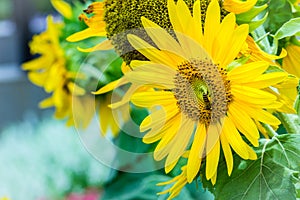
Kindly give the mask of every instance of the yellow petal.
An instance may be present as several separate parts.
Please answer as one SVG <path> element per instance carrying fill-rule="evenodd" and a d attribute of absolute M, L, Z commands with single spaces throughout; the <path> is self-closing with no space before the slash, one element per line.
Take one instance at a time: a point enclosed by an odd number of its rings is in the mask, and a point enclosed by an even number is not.
<path fill-rule="evenodd" d="M 39 105 L 40 108 L 46 108 L 54 106 L 53 98 L 52 97 L 48 97 L 50 98 L 47 98 L 40 102 Z"/>
<path fill-rule="evenodd" d="M 232 12 L 236 14 L 239 14 L 247 11 L 251 9 L 256 4 L 257 0 L 248 0 L 244 1 L 238 0 L 224 0 L 223 5 L 223 6 L 227 11 Z"/>
<path fill-rule="evenodd" d="M 211 56 L 213 51 L 214 45 L 213 47 L 215 37 L 217 32 L 218 32 L 220 25 L 220 9 L 219 4 L 217 0 L 212 0 L 207 9 L 206 13 L 206 17 L 204 31 L 204 38 L 205 44 L 204 46 L 207 51 Z"/>
<path fill-rule="evenodd" d="M 171 104 L 176 106 L 176 100 L 173 93 L 169 91 L 147 91 L 145 92 L 138 92 L 132 95 L 131 99 L 132 103 L 136 105 L 137 106 L 150 108 L 156 105 L 166 105 Z"/>
<path fill-rule="evenodd" d="M 140 127 L 141 131 L 147 130 L 147 129 L 151 128 L 151 129 L 143 138 L 143 142 L 149 144 L 147 143 L 151 143 L 155 142 L 160 139 L 165 135 L 166 135 L 166 131 L 172 126 L 174 126 L 173 122 L 174 118 L 176 121 L 176 116 L 178 116 L 179 112 L 179 111 L 172 106 L 168 106 L 170 107 L 164 107 L 164 110 L 159 110 L 153 113 L 147 117 L 145 119 L 141 124 Z"/>
<path fill-rule="evenodd" d="M 215 185 L 217 177 L 217 170 L 213 176 L 212 175 L 211 181 L 212 185 Z"/>
<path fill-rule="evenodd" d="M 268 92 L 258 89 L 245 86 L 241 85 L 232 85 L 231 90 L 231 92 L 235 99 L 255 105 L 262 105 L 262 106 L 270 104 L 276 101 L 277 100 L 276 96 Z"/>
<path fill-rule="evenodd" d="M 226 163 L 227 167 L 228 175 L 230 176 L 232 172 L 233 166 L 233 158 L 231 149 L 224 132 L 220 135 L 220 137 L 222 149 L 224 153 Z M 225 131 L 225 127 L 224 130 L 222 131 Z"/>
<path fill-rule="evenodd" d="M 157 160 L 161 160 L 167 156 L 172 148 L 173 148 L 172 144 L 169 144 L 177 133 L 180 128 L 180 127 L 184 121 L 183 119 L 184 117 L 180 114 L 177 115 L 168 122 L 166 123 L 165 127 L 168 127 L 168 129 L 165 129 L 164 135 L 156 147 L 154 153 L 154 159 Z"/>
<path fill-rule="evenodd" d="M 72 9 L 70 5 L 66 2 L 62 0 L 50 0 L 51 2 L 51 3 L 56 10 L 63 16 L 69 19 L 71 19 L 73 15 L 72 13 Z"/>
<path fill-rule="evenodd" d="M 199 171 L 203 155 L 203 151 L 205 146 L 206 134 L 205 124 L 198 124 L 198 127 L 195 134 L 190 152 L 190 154 L 188 158 L 187 169 L 187 179 L 189 183 L 191 183 Z"/>
<path fill-rule="evenodd" d="M 232 37 L 234 38 L 229 46 L 230 48 L 231 46 L 230 51 L 227 51 L 227 55 L 223 61 L 222 65 L 226 66 L 236 57 L 241 50 L 243 46 L 244 45 L 249 32 L 249 28 L 248 24 L 242 24 L 235 29 Z"/>
<path fill-rule="evenodd" d="M 229 44 L 230 46 L 232 42 L 231 40 L 236 38 L 234 38 L 232 37 L 236 23 L 234 14 L 230 13 L 223 19 L 221 25 L 220 24 L 220 29 L 218 33 L 214 42 L 215 45 L 219 47 L 215 49 L 217 50 L 213 50 L 213 53 L 212 57 L 213 57 L 215 62 L 218 63 L 224 63 L 225 58 L 229 55 L 223 53 L 227 51 Z"/>
<path fill-rule="evenodd" d="M 30 61 L 26 62 L 22 64 L 22 69 L 25 70 L 34 70 L 45 69 L 49 67 L 54 60 L 53 56 L 48 56 L 42 55 L 44 56 L 41 56 Z"/>
<path fill-rule="evenodd" d="M 151 45 L 140 38 L 134 35 L 130 34 L 127 35 L 128 40 L 133 47 L 142 54 L 146 57 L 151 61 L 155 63 L 158 63 L 163 64 L 167 66 L 169 66 L 175 69 L 177 69 L 178 63 L 182 63 L 180 62 L 184 60 L 182 58 L 180 59 L 178 55 L 175 54 L 175 55 L 171 52 L 160 50 L 157 49 Z"/>
<path fill-rule="evenodd" d="M 177 72 L 167 66 L 158 64 L 145 64 L 145 65 L 134 68 L 134 70 L 125 74 L 126 79 L 135 84 L 142 85 L 148 85 L 146 84 L 155 85 L 163 88 L 172 89 L 175 87 L 174 82 L 174 78 Z"/>
<path fill-rule="evenodd" d="M 94 97 L 90 95 L 85 95 L 87 96 L 73 96 L 72 99 L 72 105 L 70 108 L 70 115 L 73 115 L 73 120 L 72 120 L 74 123 L 76 128 L 84 129 L 87 128 L 91 121 L 95 113 L 94 101 Z"/>
<path fill-rule="evenodd" d="M 172 172 L 172 170 L 176 165 L 178 162 L 179 158 L 173 161 L 173 162 L 168 165 L 165 165 L 165 172 L 166 174 L 170 172 L 171 170 Z"/>
<path fill-rule="evenodd" d="M 215 139 L 220 137 L 219 136 L 218 131 L 211 131 L 211 133 L 209 134 L 207 134 L 207 140 L 209 144 L 209 150 L 210 151 L 206 152 L 206 176 L 207 180 L 211 179 L 214 175 L 216 173 L 219 160 L 220 152 L 220 143 L 218 138 L 217 140 Z M 209 125 L 212 126 L 214 130 L 218 128 L 213 126 L 216 126 L 214 125 Z M 211 145 L 214 144 L 213 146 Z"/>
<path fill-rule="evenodd" d="M 185 119 L 183 119 L 181 126 L 177 133 L 173 139 L 169 144 L 173 146 L 170 151 L 168 156 L 166 160 L 166 164 L 165 165 L 167 166 L 171 164 L 175 161 L 179 159 L 182 155 L 186 149 L 193 133 L 194 132 L 194 128 L 195 122 L 187 118 Z"/>
<path fill-rule="evenodd" d="M 70 42 L 75 42 L 79 41 L 95 36 L 104 36 L 102 37 L 106 36 L 106 33 L 107 32 L 96 29 L 90 28 L 86 28 L 86 29 L 79 32 L 77 32 L 73 34 L 66 38 L 67 41 Z"/>
<path fill-rule="evenodd" d="M 238 106 L 235 105 L 238 103 L 232 102 L 233 103 L 229 104 L 228 112 L 228 116 L 234 124 L 237 129 L 244 135 L 245 135 L 248 140 L 255 146 L 257 146 L 259 145 L 258 141 L 259 137 L 259 133 L 255 124 L 248 114 L 242 110 L 240 110 Z"/>
<path fill-rule="evenodd" d="M 67 85 L 67 86 L 70 92 L 71 90 L 72 94 L 80 96 L 84 95 L 86 93 L 85 89 L 72 82 L 69 82 Z"/>
<path fill-rule="evenodd" d="M 267 70 L 269 66 L 268 63 L 264 62 L 265 61 L 261 61 L 259 62 L 253 62 L 239 66 L 235 68 L 228 73 L 228 78 L 232 81 L 237 81 L 243 83 L 250 81 L 256 78 L 262 74 Z"/>
<path fill-rule="evenodd" d="M 43 74 L 35 72 L 34 70 L 33 72 L 29 72 L 28 75 L 28 79 L 33 83 L 38 86 L 43 87 L 45 83 L 46 79 L 48 75 L 49 74 L 43 73 Z"/>
<path fill-rule="evenodd" d="M 153 22 L 149 20 L 144 17 L 142 17 L 141 20 L 144 27 L 147 33 L 151 38 L 155 44 L 156 44 L 159 49 L 169 51 L 176 54 L 182 55 L 184 54 L 181 47 L 180 46 L 176 40 L 164 29 L 163 29 L 159 26 Z"/>
<path fill-rule="evenodd" d="M 111 94 L 106 94 L 103 100 L 102 98 L 99 105 L 99 119 L 101 131 L 101 134 L 104 135 L 109 132 L 109 127 L 113 136 L 116 136 L 120 129 L 118 125 L 115 120 L 112 109 L 111 110 L 108 106 L 111 102 Z"/>
<path fill-rule="evenodd" d="M 120 78 L 120 79 L 113 81 L 103 87 L 98 90 L 94 92 L 91 93 L 97 95 L 101 94 L 106 93 L 113 90 L 114 89 L 127 83 L 129 82 L 123 78 Z"/>
<path fill-rule="evenodd" d="M 150 129 L 154 129 L 157 130 L 156 132 L 160 130 L 166 122 L 167 120 L 167 114 L 164 108 L 163 106 L 163 109 L 155 109 L 157 108 L 151 109 L 151 114 L 150 114 L 146 117 L 144 119 L 141 123 L 140 126 L 140 131 L 143 132 L 144 132 Z M 147 134 L 143 137 L 147 137 L 148 134 Z M 150 137 L 152 136 L 151 134 Z"/>
<path fill-rule="evenodd" d="M 247 145 L 243 140 L 241 136 L 233 123 L 230 118 L 226 117 L 225 119 L 224 128 L 224 132 L 223 132 L 228 142 L 233 149 L 241 158 L 245 159 L 249 159 L 249 156 L 248 151 L 246 147 Z"/>
<path fill-rule="evenodd" d="M 283 59 L 282 67 L 288 72 L 300 78 L 300 67 L 297 66 L 300 66 L 300 59 L 299 61 L 300 53 L 300 47 L 295 45 L 290 45 L 286 47 L 287 52 L 288 52 L 287 56 Z"/>
<path fill-rule="evenodd" d="M 285 80 L 288 76 L 289 75 L 285 72 L 272 72 L 274 73 L 263 74 L 252 81 L 245 83 L 246 86 L 258 88 L 266 88 L 270 86 L 273 86 Z"/>
<path fill-rule="evenodd" d="M 115 102 L 108 106 L 111 107 L 113 109 L 120 108 L 118 107 L 123 106 L 129 103 L 131 96 L 138 90 L 140 86 L 136 85 L 137 84 L 132 84 L 130 87 L 123 96 L 123 98 L 119 101 Z"/>
<path fill-rule="evenodd" d="M 198 0 L 194 3 L 193 10 L 193 25 L 191 25 L 191 27 L 195 27 L 193 33 L 194 35 L 191 37 L 194 38 L 199 44 L 203 44 L 203 34 L 202 29 L 201 12 L 201 4 L 200 0 Z"/>
<path fill-rule="evenodd" d="M 104 41 L 100 43 L 95 46 L 90 48 L 84 49 L 80 47 L 77 47 L 78 50 L 82 52 L 91 52 L 98 51 L 109 50 L 113 49 L 113 45 L 112 45 L 110 40 L 104 40 Z"/>

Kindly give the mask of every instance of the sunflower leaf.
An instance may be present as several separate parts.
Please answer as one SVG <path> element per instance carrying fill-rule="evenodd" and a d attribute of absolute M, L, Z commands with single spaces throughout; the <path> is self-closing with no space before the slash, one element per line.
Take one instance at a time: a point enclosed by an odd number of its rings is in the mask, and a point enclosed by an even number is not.
<path fill-rule="evenodd" d="M 284 24 L 283 24 L 281 28 L 276 32 L 274 37 L 277 39 L 281 39 L 287 37 L 292 36 L 299 32 L 300 32 L 300 17 L 296 18 L 294 18 L 290 20 Z"/>
<path fill-rule="evenodd" d="M 299 147 L 300 141 L 300 134 L 285 134 L 274 137 L 270 140 L 262 140 L 260 145 L 256 150 L 258 157 L 258 159 L 254 161 L 244 160 L 241 161 L 239 157 L 235 155 L 235 164 L 234 169 L 230 177 L 228 176 L 225 162 L 219 165 L 217 182 L 215 186 L 215 190 L 213 191 L 216 200 L 237 200 L 244 199 L 242 200 L 263 199 L 296 199 L 299 188 L 297 181 L 299 184 L 300 156 L 300 151 Z"/>

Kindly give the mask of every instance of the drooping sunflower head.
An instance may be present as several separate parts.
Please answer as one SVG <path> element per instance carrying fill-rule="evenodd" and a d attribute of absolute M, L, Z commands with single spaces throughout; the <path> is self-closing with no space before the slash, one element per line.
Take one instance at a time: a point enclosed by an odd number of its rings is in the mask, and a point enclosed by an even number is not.
<path fill-rule="evenodd" d="M 172 24 L 171 24 L 167 7 L 167 0 L 147 0 L 143 1 L 133 0 L 105 0 L 105 13 L 104 20 L 106 24 L 107 37 L 111 40 L 117 53 L 121 56 L 126 63 L 129 64 L 131 60 L 139 59 L 140 60 L 147 60 L 147 58 L 134 49 L 132 47 L 125 36 L 130 33 L 138 35 L 142 38 L 149 42 L 152 42 L 143 29 L 143 26 L 141 21 L 141 17 L 145 17 L 150 20 L 167 30 L 173 30 Z M 204 24 L 205 20 L 206 12 L 210 0 L 201 1 L 200 7 L 201 11 L 201 19 Z M 191 12 L 192 11 L 195 0 L 184 0 Z M 228 13 L 221 5 L 221 15 L 223 19 Z M 219 4 L 222 5 L 223 1 L 219 0 Z"/>
<path fill-rule="evenodd" d="M 45 31 L 39 34 L 34 35 L 32 40 L 29 44 L 30 49 L 32 54 L 36 54 L 40 56 L 27 62 L 22 64 L 23 69 L 28 71 L 28 77 L 33 83 L 43 88 L 47 93 L 51 93 L 50 97 L 43 100 L 39 105 L 42 108 L 55 107 L 55 116 L 59 119 L 67 119 L 67 125 L 74 125 L 78 127 L 87 127 L 94 113 L 86 108 L 85 106 L 92 103 L 94 99 L 92 95 L 88 95 L 84 88 L 85 84 L 79 84 L 77 80 L 80 79 L 82 83 L 85 77 L 79 71 L 80 66 L 78 64 L 84 60 L 85 56 L 81 54 L 70 44 L 65 41 L 65 38 L 69 31 L 81 29 L 80 25 L 77 26 L 70 22 L 73 20 L 71 6 L 63 1 L 52 1 L 54 6 L 63 16 L 69 23 L 65 23 L 61 21 L 54 21 L 53 17 L 49 15 L 46 20 L 47 24 L 47 27 Z M 74 110 L 72 104 L 78 107 Z M 77 118 L 77 122 L 74 118 L 75 114 Z"/>

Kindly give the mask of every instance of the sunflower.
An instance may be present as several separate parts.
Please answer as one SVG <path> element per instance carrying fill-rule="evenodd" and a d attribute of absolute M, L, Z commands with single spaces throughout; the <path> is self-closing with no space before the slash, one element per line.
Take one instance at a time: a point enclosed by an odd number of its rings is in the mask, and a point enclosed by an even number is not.
<path fill-rule="evenodd" d="M 248 57 L 250 61 L 258 61 L 263 60 L 269 63 L 270 65 L 275 66 L 280 66 L 279 64 L 274 61 L 283 58 L 287 55 L 287 51 L 284 49 L 283 48 L 279 56 L 275 55 L 269 54 L 265 52 L 257 45 L 252 37 L 248 35 L 246 41 L 246 42 L 240 53 L 242 56 L 247 57 Z"/>
<path fill-rule="evenodd" d="M 59 119 L 67 119 L 67 125 L 74 125 L 77 127 L 87 127 L 94 113 L 92 109 L 88 109 L 87 105 L 91 104 L 94 99 L 93 95 L 86 94 L 85 90 L 74 82 L 75 79 L 82 79 L 83 76 L 74 71 L 69 71 L 67 66 L 70 60 L 65 54 L 64 50 L 61 45 L 60 37 L 61 37 L 64 24 L 59 22 L 54 22 L 52 16 L 47 16 L 47 29 L 39 35 L 35 35 L 29 45 L 32 53 L 41 55 L 37 58 L 27 62 L 22 65 L 23 69 L 28 71 L 28 76 L 31 82 L 38 86 L 43 87 L 47 93 L 52 93 L 52 96 L 40 102 L 40 108 L 55 107 L 55 116 Z M 63 1 L 52 1 L 64 17 L 70 17 L 70 13 L 72 13 L 71 7 Z M 76 109 L 72 109 L 74 105 Z"/>
<path fill-rule="evenodd" d="M 217 0 L 212 0 L 207 9 L 205 24 L 202 24 L 201 20 L 200 0 L 194 3 L 192 16 L 187 5 L 181 0 L 175 4 L 173 0 L 168 0 L 168 11 L 176 39 L 167 31 L 148 19 L 142 17 L 142 23 L 146 32 L 157 47 L 151 45 L 135 35 L 129 34 L 128 39 L 131 45 L 148 59 L 148 61 L 133 60 L 130 64 L 132 71 L 125 73 L 123 78 L 98 91 L 101 92 L 129 82 L 131 86 L 121 102 L 111 105 L 114 107 L 125 102 L 129 97 L 132 103 L 140 107 L 149 108 L 153 111 L 143 121 L 139 127 L 142 132 L 148 131 L 142 140 L 146 143 L 159 142 L 153 154 L 156 160 L 165 159 L 165 169 L 166 173 L 170 172 L 177 163 L 181 156 L 188 151 L 187 163 L 176 185 L 180 188 L 184 184 L 192 182 L 199 172 L 202 161 L 206 163 L 206 178 L 215 184 L 217 175 L 217 170 L 221 147 L 224 153 L 229 176 L 233 168 L 232 149 L 243 159 L 257 159 L 256 153 L 246 142 L 258 147 L 259 132 L 255 122 L 266 123 L 275 126 L 281 124 L 278 119 L 264 109 L 282 107 L 277 97 L 265 88 L 283 82 L 289 75 L 284 72 L 274 72 L 266 73 L 269 66 L 267 62 L 263 61 L 250 62 L 246 64 L 241 64 L 232 69 L 227 66 L 234 61 L 245 43 L 248 33 L 248 25 L 236 26 L 235 21 L 235 14 L 229 13 L 220 23 L 220 7 Z M 178 187 L 170 191 L 172 197 L 176 196 Z M 146 87 L 151 89 L 144 91 L 134 91 L 140 87 Z M 243 139 L 242 135 L 246 138 L 247 142 Z"/>
<path fill-rule="evenodd" d="M 300 62 L 299 58 L 300 54 L 300 46 L 293 44 L 291 44 L 286 47 L 287 52 L 288 52 L 286 57 L 283 58 L 282 67 L 288 72 L 298 77 L 299 79 L 300 75 L 300 70 L 298 66 L 300 66 Z"/>
<path fill-rule="evenodd" d="M 67 37 L 67 41 L 71 42 L 75 42 L 83 40 L 92 37 L 105 37 L 106 35 L 104 18 L 104 3 L 102 2 L 92 2 L 94 3 L 90 4 L 86 10 L 84 10 L 85 14 L 81 14 L 79 17 L 80 20 L 83 20 L 88 27 L 85 29 L 81 31 L 75 33 Z M 108 50 L 114 48 L 111 44 L 110 40 L 105 39 L 105 40 L 93 47 L 85 49 L 78 47 L 79 50 L 85 52 L 90 52 L 100 50 Z M 93 15 L 89 18 L 88 16 L 89 14 Z"/>

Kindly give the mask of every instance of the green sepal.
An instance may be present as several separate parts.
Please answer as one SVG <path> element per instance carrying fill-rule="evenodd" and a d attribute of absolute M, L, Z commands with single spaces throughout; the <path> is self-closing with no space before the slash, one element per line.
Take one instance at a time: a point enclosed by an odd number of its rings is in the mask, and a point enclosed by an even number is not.
<path fill-rule="evenodd" d="M 255 6 L 250 10 L 244 13 L 243 13 L 236 15 L 236 17 L 237 23 L 241 24 L 243 23 L 247 23 L 251 21 L 259 14 L 267 8 L 267 4 L 265 4 L 261 6 Z"/>
<path fill-rule="evenodd" d="M 268 14 L 269 13 L 266 13 L 263 18 L 262 18 L 258 20 L 249 22 L 249 32 L 252 32 L 253 31 L 260 26 L 267 20 Z"/>

